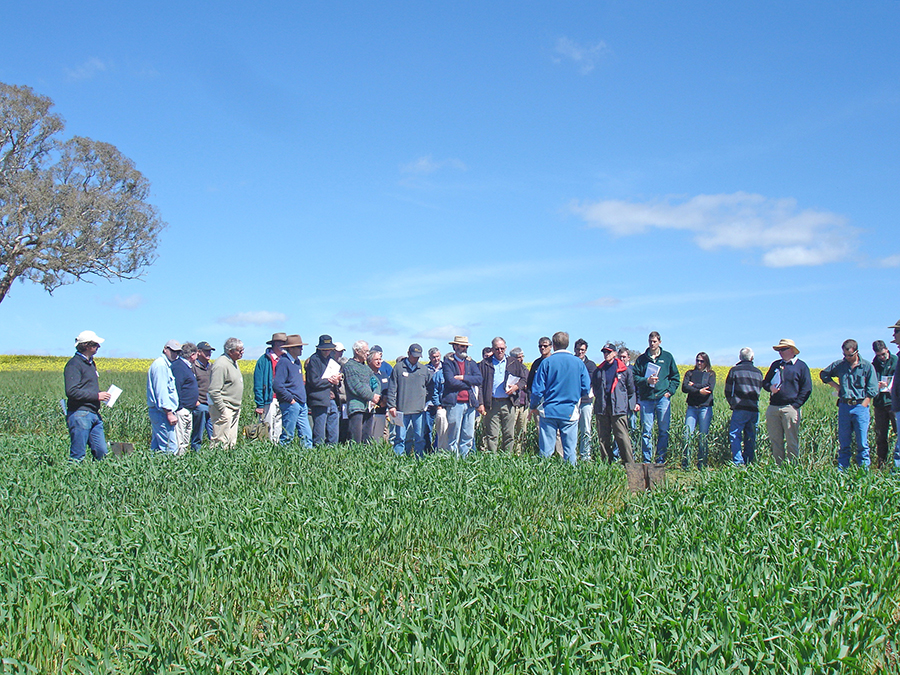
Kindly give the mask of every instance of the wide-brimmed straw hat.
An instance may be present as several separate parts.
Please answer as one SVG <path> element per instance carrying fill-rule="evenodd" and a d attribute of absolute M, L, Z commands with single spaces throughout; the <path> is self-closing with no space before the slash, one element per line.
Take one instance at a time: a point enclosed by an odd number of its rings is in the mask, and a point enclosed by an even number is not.
<path fill-rule="evenodd" d="M 302 346 L 308 343 L 303 342 L 301 336 L 297 334 L 293 334 L 286 336 L 285 344 L 281 346 L 286 349 L 287 348 Z"/>
<path fill-rule="evenodd" d="M 273 334 L 271 339 L 265 343 L 271 345 L 276 342 L 286 342 L 288 338 L 285 332 L 278 332 Z"/>
<path fill-rule="evenodd" d="M 898 319 L 898 321 L 893 325 L 887 327 L 893 329 L 900 328 L 900 319 Z"/>
<path fill-rule="evenodd" d="M 797 355 L 800 351 L 795 344 L 793 340 L 787 339 L 781 339 L 778 344 L 773 346 L 774 351 L 779 351 L 785 348 L 792 348 Z"/>
<path fill-rule="evenodd" d="M 456 335 L 454 339 L 449 342 L 449 344 L 454 345 L 471 346 L 467 336 L 462 336 Z"/>

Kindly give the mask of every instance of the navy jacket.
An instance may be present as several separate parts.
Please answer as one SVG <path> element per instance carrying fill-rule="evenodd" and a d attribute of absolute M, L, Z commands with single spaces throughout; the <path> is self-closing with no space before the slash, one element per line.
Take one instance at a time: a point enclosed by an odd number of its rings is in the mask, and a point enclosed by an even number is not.
<path fill-rule="evenodd" d="M 304 406 L 307 402 L 307 395 L 303 380 L 301 359 L 294 360 L 286 351 L 279 359 L 275 368 L 272 386 L 277 400 L 281 404 L 287 405 L 293 400 Z"/>
<path fill-rule="evenodd" d="M 459 392 L 463 390 L 469 390 L 469 405 L 473 407 L 480 405 L 483 399 L 482 384 L 482 374 L 478 363 L 469 357 L 465 362 L 465 371 L 463 380 L 458 380 L 454 377 L 460 374 L 460 364 L 456 359 L 455 354 L 450 354 L 444 358 L 442 365 L 442 371 L 444 378 L 444 393 L 441 400 L 442 407 L 450 407 L 456 404 Z"/>
<path fill-rule="evenodd" d="M 763 381 L 763 388 L 771 392 L 771 382 L 776 371 L 781 370 L 781 386 L 778 392 L 770 396 L 770 404 L 777 407 L 789 405 L 799 410 L 812 393 L 812 383 L 809 368 L 803 361 L 797 359 L 795 363 L 778 359 L 772 363 Z"/>
<path fill-rule="evenodd" d="M 199 399 L 199 387 L 197 379 L 193 371 L 190 366 L 183 358 L 179 357 L 173 362 L 171 367 L 175 382 L 178 399 L 178 409 L 195 410 Z"/>
<path fill-rule="evenodd" d="M 306 361 L 306 385 L 307 399 L 309 406 L 327 407 L 333 398 L 337 403 L 338 396 L 337 388 L 327 380 L 321 378 L 331 358 L 331 351 L 326 358 L 318 350 Z"/>

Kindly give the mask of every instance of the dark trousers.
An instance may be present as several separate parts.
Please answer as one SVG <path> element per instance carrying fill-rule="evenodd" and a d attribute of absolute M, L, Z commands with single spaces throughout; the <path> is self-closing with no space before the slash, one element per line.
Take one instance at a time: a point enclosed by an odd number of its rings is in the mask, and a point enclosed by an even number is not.
<path fill-rule="evenodd" d="M 349 439 L 356 443 L 366 443 L 371 441 L 373 436 L 374 422 L 374 413 L 365 411 L 358 411 L 350 414 L 348 423 Z"/>
<path fill-rule="evenodd" d="M 887 460 L 889 447 L 888 438 L 891 429 L 896 435 L 896 417 L 889 406 L 881 407 L 872 406 L 874 417 L 876 436 L 876 467 L 880 467 L 884 466 Z"/>

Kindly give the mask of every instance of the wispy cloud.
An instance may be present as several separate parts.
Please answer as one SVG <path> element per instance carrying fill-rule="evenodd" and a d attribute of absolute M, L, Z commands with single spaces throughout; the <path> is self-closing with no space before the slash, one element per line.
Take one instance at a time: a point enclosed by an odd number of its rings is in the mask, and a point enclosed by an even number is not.
<path fill-rule="evenodd" d="M 399 330 L 387 317 L 381 316 L 373 316 L 367 315 L 363 312 L 342 311 L 336 316 L 335 323 L 342 329 L 356 333 L 361 333 L 369 335 L 390 336 L 399 334 Z"/>
<path fill-rule="evenodd" d="M 145 301 L 144 297 L 139 294 L 134 294 L 127 296 L 116 295 L 110 299 L 102 301 L 104 305 L 105 305 L 119 309 L 129 310 L 133 310 L 143 305 Z"/>
<path fill-rule="evenodd" d="M 105 72 L 111 68 L 111 64 L 104 61 L 96 57 L 92 57 L 75 68 L 66 68 L 65 71 L 70 80 L 83 80 L 90 79 L 101 73 Z"/>
<path fill-rule="evenodd" d="M 723 248 L 761 250 L 761 263 L 769 267 L 814 266 L 848 259 L 856 250 L 857 230 L 849 225 L 846 218 L 839 214 L 811 209 L 798 209 L 796 200 L 790 198 L 774 199 L 738 191 L 733 194 L 699 195 L 685 201 L 670 197 L 650 202 L 639 203 L 612 200 L 571 204 L 570 209 L 590 226 L 605 229 L 619 236 L 642 234 L 653 228 L 693 232 L 695 243 L 703 250 Z"/>
<path fill-rule="evenodd" d="M 893 268 L 900 267 L 900 254 L 896 255 L 893 255 L 882 258 L 877 261 L 877 266 L 884 268 Z"/>
<path fill-rule="evenodd" d="M 467 168 L 464 162 L 456 158 L 452 158 L 441 160 L 436 160 L 430 155 L 426 155 L 401 166 L 399 170 L 403 173 L 418 175 L 426 175 L 431 174 L 443 168 L 449 168 L 461 171 L 465 171 Z"/>
<path fill-rule="evenodd" d="M 580 72 L 585 75 L 591 72 L 602 58 L 611 53 L 609 47 L 602 41 L 592 44 L 583 45 L 567 37 L 560 37 L 555 45 L 553 59 L 554 63 L 573 62 L 578 66 Z"/>
<path fill-rule="evenodd" d="M 262 310 L 258 311 L 243 312 L 220 318 L 219 323 L 226 324 L 232 326 L 260 326 L 282 324 L 286 322 L 287 316 L 280 312 L 274 312 Z"/>
<path fill-rule="evenodd" d="M 609 308 L 618 306 L 622 303 L 621 299 L 609 296 L 604 296 L 588 302 L 583 303 L 581 306 L 588 307 L 592 307 Z"/>
<path fill-rule="evenodd" d="M 435 340 L 446 340 L 448 341 L 458 335 L 470 335 L 470 327 L 458 325 L 449 324 L 447 325 L 437 326 L 420 331 L 413 336 L 416 338 Z"/>

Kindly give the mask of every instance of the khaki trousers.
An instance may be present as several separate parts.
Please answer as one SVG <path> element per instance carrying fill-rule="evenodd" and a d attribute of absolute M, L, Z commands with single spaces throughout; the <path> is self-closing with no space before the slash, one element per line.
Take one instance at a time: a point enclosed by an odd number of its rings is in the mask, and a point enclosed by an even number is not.
<path fill-rule="evenodd" d="M 595 415 L 596 424 L 601 458 L 611 465 L 614 461 L 613 445 L 612 438 L 614 437 L 619 450 L 620 457 L 624 465 L 634 463 L 628 420 L 628 415 L 612 415 L 610 410 L 606 413 Z"/>
<path fill-rule="evenodd" d="M 800 411 L 790 405 L 780 407 L 769 405 L 766 411 L 766 424 L 774 458 L 777 465 L 781 465 L 785 459 L 792 464 L 796 464 L 799 459 L 799 445 Z"/>
<path fill-rule="evenodd" d="M 240 406 L 236 407 L 231 407 L 226 405 L 221 408 L 214 403 L 209 406 L 210 417 L 213 424 L 213 434 L 211 440 L 211 445 L 221 445 L 226 448 L 231 448 L 235 446 L 237 442 L 240 413 Z"/>
<path fill-rule="evenodd" d="M 502 436 L 502 448 L 504 452 L 513 452 L 514 445 L 516 418 L 516 410 L 509 398 L 498 399 L 494 398 L 490 410 L 487 411 L 483 426 L 486 450 L 492 453 L 496 453 Z"/>
<path fill-rule="evenodd" d="M 185 454 L 190 446 L 193 424 L 193 411 L 183 408 L 175 411 L 176 419 L 175 430 L 177 446 L 176 456 L 181 456 Z"/>

